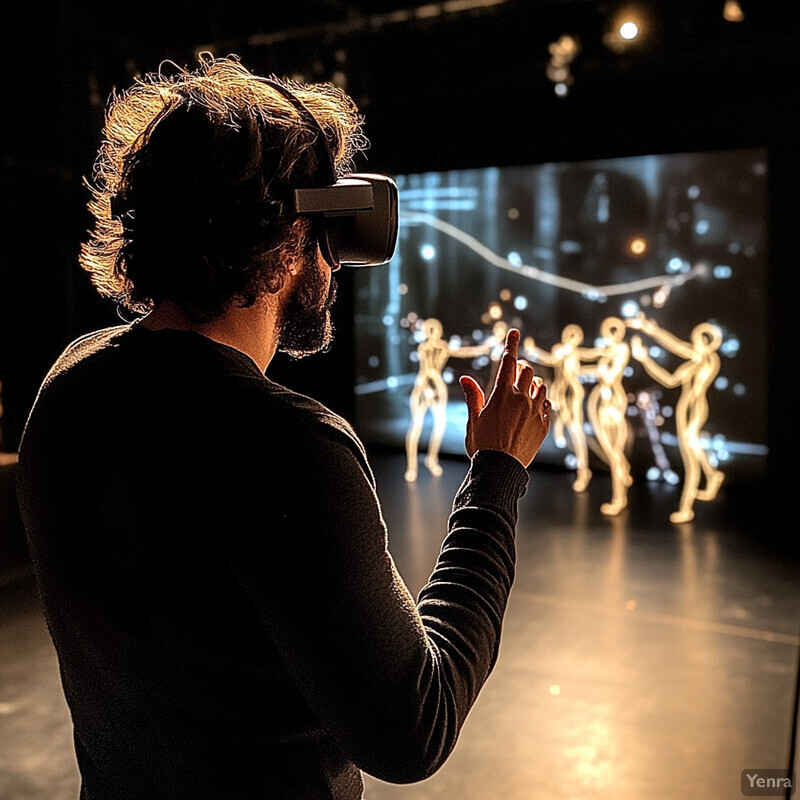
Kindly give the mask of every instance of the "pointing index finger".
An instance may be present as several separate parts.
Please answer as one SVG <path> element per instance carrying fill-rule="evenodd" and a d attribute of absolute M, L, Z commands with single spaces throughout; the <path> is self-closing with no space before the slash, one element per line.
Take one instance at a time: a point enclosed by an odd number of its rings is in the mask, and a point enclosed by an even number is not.
<path fill-rule="evenodd" d="M 507 333 L 506 340 L 506 350 L 513 355 L 514 359 L 516 360 L 518 353 L 518 348 L 520 337 L 520 332 L 514 328 L 510 328 Z"/>
<path fill-rule="evenodd" d="M 498 374 L 496 383 L 512 385 L 516 381 L 518 348 L 520 335 L 518 329 L 510 328 L 506 336 L 505 349 Z"/>

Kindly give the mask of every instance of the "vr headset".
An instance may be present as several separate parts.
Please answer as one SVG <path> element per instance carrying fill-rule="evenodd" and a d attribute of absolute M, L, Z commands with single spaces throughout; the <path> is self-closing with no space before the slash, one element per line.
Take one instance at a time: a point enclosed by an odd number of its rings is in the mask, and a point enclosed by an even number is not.
<path fill-rule="evenodd" d="M 318 244 L 323 257 L 333 270 L 341 266 L 354 267 L 371 267 L 387 263 L 394 254 L 398 231 L 398 191 L 395 182 L 383 175 L 355 173 L 336 180 L 334 161 L 324 132 L 313 115 L 303 103 L 283 85 L 271 79 L 262 80 L 285 97 L 317 132 L 316 145 L 318 161 L 321 166 L 321 186 L 314 188 L 294 189 L 290 201 L 284 204 L 284 214 L 310 215 L 319 223 L 317 227 Z"/>

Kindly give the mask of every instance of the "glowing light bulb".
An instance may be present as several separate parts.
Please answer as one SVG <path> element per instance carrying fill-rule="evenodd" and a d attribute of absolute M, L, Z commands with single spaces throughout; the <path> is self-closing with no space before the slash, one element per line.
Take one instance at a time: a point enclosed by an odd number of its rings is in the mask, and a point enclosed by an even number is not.
<path fill-rule="evenodd" d="M 624 39 L 629 41 L 635 39 L 639 32 L 639 29 L 636 23 L 631 21 L 626 21 L 619 26 L 619 35 Z"/>

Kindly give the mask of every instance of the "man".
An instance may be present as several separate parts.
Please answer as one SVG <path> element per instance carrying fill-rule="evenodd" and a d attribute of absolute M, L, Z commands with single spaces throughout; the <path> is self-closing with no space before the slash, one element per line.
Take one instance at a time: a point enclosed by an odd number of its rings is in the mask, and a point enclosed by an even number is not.
<path fill-rule="evenodd" d="M 528 482 L 527 469 L 548 429 L 546 393 L 530 367 L 516 360 L 519 332 L 511 332 L 496 387 L 487 402 L 474 380 L 462 378 L 469 411 L 466 445 L 472 464 L 455 501 L 447 538 L 430 581 L 414 603 L 386 548 L 386 533 L 365 451 L 348 423 L 314 401 L 277 385 L 263 375 L 277 348 L 300 356 L 324 348 L 331 337 L 332 265 L 321 255 L 319 218 L 287 211 L 287 196 L 318 181 L 320 130 L 341 174 L 361 141 L 360 120 L 349 98 L 331 87 L 278 84 L 255 77 L 234 59 L 203 59 L 197 71 L 149 76 L 110 104 L 90 207 L 97 223 L 80 259 L 101 292 L 143 316 L 138 322 L 90 334 L 71 344 L 44 380 L 20 447 L 19 495 L 39 584 L 72 715 L 83 799 L 352 800 L 363 795 L 360 768 L 386 781 L 409 782 L 426 778 L 445 761 L 497 655 L 502 618 L 513 576 L 516 505 Z"/>

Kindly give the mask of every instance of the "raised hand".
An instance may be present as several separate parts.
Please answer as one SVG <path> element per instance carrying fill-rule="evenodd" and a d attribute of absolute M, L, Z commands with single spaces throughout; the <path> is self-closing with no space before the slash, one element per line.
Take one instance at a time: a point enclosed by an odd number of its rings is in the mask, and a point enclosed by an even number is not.
<path fill-rule="evenodd" d="M 631 336 L 631 353 L 634 358 L 639 361 L 642 361 L 646 359 L 648 355 L 647 350 L 643 345 L 641 337 L 637 336 Z"/>
<path fill-rule="evenodd" d="M 477 450 L 499 450 L 514 457 L 526 467 L 532 462 L 548 431 L 550 404 L 546 397 L 546 387 L 534 373 L 532 366 L 528 362 L 517 360 L 520 332 L 513 328 L 508 331 L 505 342 L 505 348 L 492 392 L 487 401 L 481 387 L 472 377 L 462 376 L 460 380 L 468 408 L 468 419 L 465 443 L 467 453 L 471 458 Z"/>

